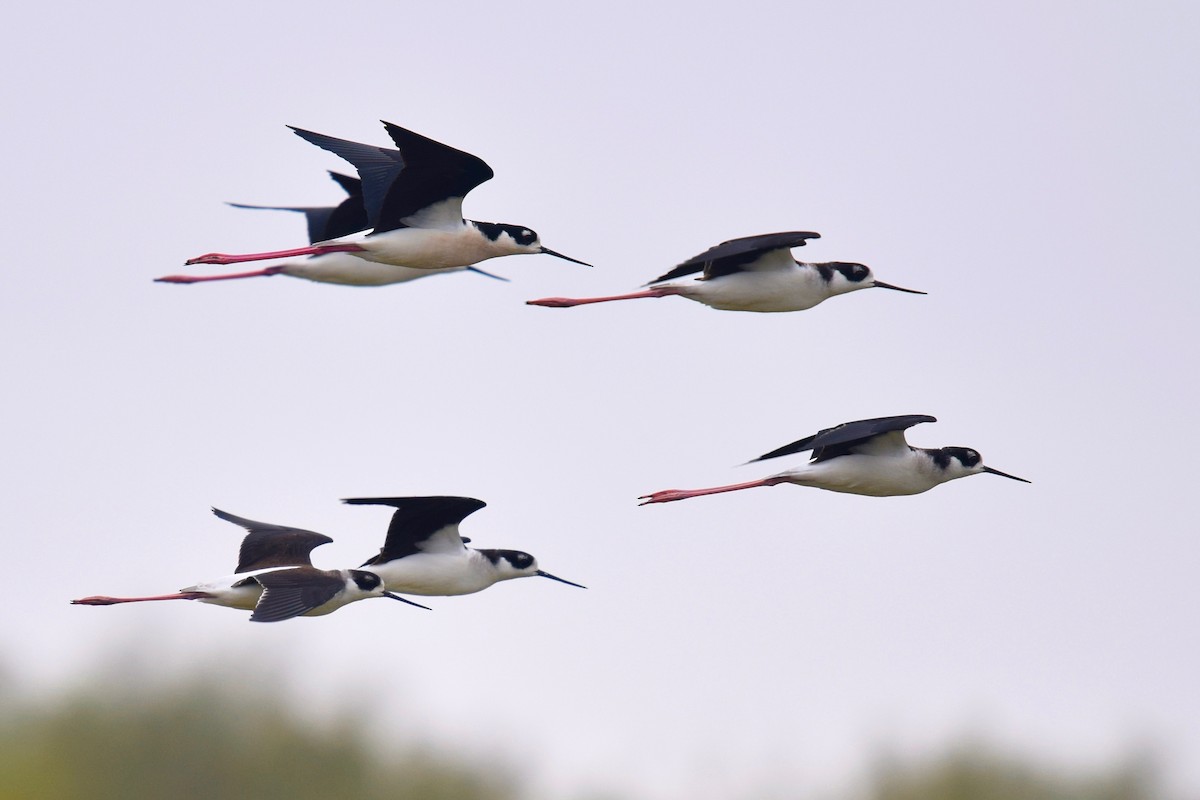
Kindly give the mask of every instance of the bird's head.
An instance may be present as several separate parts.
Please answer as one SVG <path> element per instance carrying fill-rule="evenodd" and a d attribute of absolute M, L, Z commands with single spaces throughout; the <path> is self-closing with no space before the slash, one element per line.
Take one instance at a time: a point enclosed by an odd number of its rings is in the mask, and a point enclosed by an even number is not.
<path fill-rule="evenodd" d="M 476 221 L 474 226 L 497 247 L 503 249 L 505 255 L 526 254 L 547 254 L 562 259 L 587 266 L 591 265 L 564 255 L 543 246 L 537 233 L 531 229 L 523 226 L 497 223 L 480 222 Z"/>
<path fill-rule="evenodd" d="M 587 588 L 579 584 L 563 579 L 539 569 L 536 559 L 530 554 L 520 550 L 479 550 L 496 568 L 501 580 L 525 577 L 540 576 L 581 588 Z"/>
<path fill-rule="evenodd" d="M 988 473 L 1027 483 L 1031 481 L 985 466 L 981 455 L 977 450 L 961 447 L 945 447 L 933 452 L 934 461 L 944 472 L 947 480 L 958 478 L 981 473 Z"/>
<path fill-rule="evenodd" d="M 816 265 L 829 285 L 832 294 L 840 294 L 867 288 L 882 288 L 909 293 L 922 294 L 927 294 L 921 291 L 908 289 L 878 281 L 874 276 L 870 268 L 863 264 L 851 262 L 828 262 L 823 264 Z"/>

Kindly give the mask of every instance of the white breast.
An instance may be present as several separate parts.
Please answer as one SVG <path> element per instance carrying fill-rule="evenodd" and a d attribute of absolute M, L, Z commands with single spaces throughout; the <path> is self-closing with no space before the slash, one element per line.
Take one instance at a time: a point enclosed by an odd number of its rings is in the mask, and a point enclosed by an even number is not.
<path fill-rule="evenodd" d="M 469 594 L 483 590 L 496 582 L 499 576 L 493 565 L 476 551 L 465 548 L 455 553 L 419 553 L 385 563 L 364 568 L 380 576 L 388 591 L 429 596 L 445 596 Z"/>

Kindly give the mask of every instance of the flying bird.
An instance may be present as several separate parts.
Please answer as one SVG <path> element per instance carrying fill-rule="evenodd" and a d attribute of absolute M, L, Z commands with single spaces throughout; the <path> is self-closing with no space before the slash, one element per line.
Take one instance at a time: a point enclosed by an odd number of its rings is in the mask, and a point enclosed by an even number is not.
<path fill-rule="evenodd" d="M 378 286 L 406 282 L 432 275 L 468 271 L 504 281 L 508 280 L 475 267 L 450 267 L 442 269 L 420 269 L 369 261 L 345 252 L 335 252 L 252 271 L 214 276 L 198 276 L 176 275 L 157 278 L 157 282 L 185 284 L 280 274 L 319 282 L 358 286 Z M 244 209 L 290 211 L 304 214 L 310 243 L 317 243 L 362 232 L 370 228 L 359 179 L 331 171 L 330 177 L 345 190 L 348 196 L 338 206 L 320 207 L 269 206 L 229 203 L 234 207 Z"/>
<path fill-rule="evenodd" d="M 646 284 L 649 288 L 634 293 L 590 298 L 571 298 L 553 297 L 527 301 L 528 306 L 567 307 L 620 300 L 680 296 L 720 310 L 763 312 L 789 312 L 809 309 L 831 297 L 865 288 L 882 288 L 917 294 L 925 293 L 888 284 L 875 279 L 870 269 L 862 264 L 847 262 L 808 263 L 797 261 L 790 251 L 821 235 L 813 232 L 793 231 L 752 236 L 726 241 L 688 260 Z M 696 279 L 678 283 L 665 283 L 697 273 L 702 274 Z"/>
<path fill-rule="evenodd" d="M 109 605 L 123 603 L 183 599 L 252 611 L 251 621 L 274 622 L 298 616 L 317 616 L 327 614 L 355 601 L 376 597 L 387 597 L 422 608 L 426 607 L 387 591 L 378 575 L 365 570 L 320 570 L 313 567 L 310 558 L 311 551 L 318 546 L 332 542 L 331 538 L 320 533 L 250 520 L 213 508 L 213 512 L 217 517 L 245 528 L 248 532 L 241 544 L 238 563 L 234 574 L 184 588 L 177 593 L 154 596 L 124 598 L 105 596 L 92 596 L 70 601 L 77 605 Z"/>
<path fill-rule="evenodd" d="M 344 499 L 344 503 L 356 505 L 381 505 L 395 507 L 382 549 L 360 567 L 380 575 L 389 590 L 417 595 L 459 595 L 475 593 L 503 580 L 539 576 L 581 588 L 587 588 L 541 570 L 533 556 L 525 552 L 513 550 L 469 548 L 459 531 L 459 525 L 467 516 L 487 505 L 483 501 L 468 497 L 430 496 Z"/>
<path fill-rule="evenodd" d="M 988 473 L 1027 483 L 1031 481 L 985 466 L 978 451 L 965 447 L 915 448 L 907 443 L 904 432 L 916 424 L 937 421 L 930 415 L 902 415 L 849 422 L 821 431 L 753 459 L 750 463 L 808 451 L 813 452 L 809 463 L 759 480 L 707 489 L 658 491 L 641 497 L 641 505 L 670 502 L 698 496 L 787 483 L 867 496 L 892 496 L 918 494 L 951 480 L 981 473 Z"/>
<path fill-rule="evenodd" d="M 591 266 L 542 246 L 536 232 L 524 226 L 465 220 L 462 215 L 462 200 L 472 189 L 493 177 L 493 170 L 481 159 L 385 121 L 384 125 L 398 149 L 391 149 L 353 142 L 293 127 L 293 131 L 304 139 L 339 156 L 354 165 L 360 177 L 369 234 L 342 235 L 301 248 L 243 255 L 208 254 L 188 260 L 187 264 L 227 264 L 267 259 L 345 253 L 370 262 L 428 270 L 470 266 L 487 259 L 507 255 L 544 253 L 587 266 Z M 187 276 L 173 276 L 166 282 L 187 282 Z"/>

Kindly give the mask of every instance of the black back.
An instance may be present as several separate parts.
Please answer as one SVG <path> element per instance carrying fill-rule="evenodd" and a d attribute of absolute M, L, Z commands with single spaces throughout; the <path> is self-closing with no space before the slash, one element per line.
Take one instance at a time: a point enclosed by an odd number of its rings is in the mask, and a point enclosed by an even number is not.
<path fill-rule="evenodd" d="M 378 555 L 373 557 L 361 566 L 380 564 L 420 552 L 425 549 L 422 545 L 432 536 L 448 526 L 457 525 L 469 515 L 486 506 L 485 502 L 474 498 L 450 496 L 427 496 L 421 497 L 363 498 L 343 499 L 343 503 L 361 505 L 384 505 L 396 508 L 391 520 L 384 544 Z"/>
<path fill-rule="evenodd" d="M 242 541 L 236 573 L 271 567 L 292 566 L 311 566 L 310 552 L 318 546 L 332 542 L 331 538 L 320 533 L 255 521 L 235 516 L 214 507 L 212 512 L 219 518 L 245 528 L 249 533 Z"/>
<path fill-rule="evenodd" d="M 333 599 L 345 586 L 345 581 L 338 572 L 319 570 L 309 567 L 264 573 L 253 577 L 264 590 L 249 620 L 259 622 L 274 622 L 292 618 L 317 608 Z"/>
<path fill-rule="evenodd" d="M 923 422 L 936 422 L 936 418 L 928 415 L 901 415 L 848 422 L 821 431 L 751 460 L 753 462 L 813 450 L 812 461 L 821 461 L 847 454 L 856 446 L 876 436 L 895 431 L 902 431 Z"/>
<path fill-rule="evenodd" d="M 387 122 L 382 122 L 399 149 L 395 150 L 343 140 L 289 126 L 298 136 L 343 158 L 355 166 L 361 179 L 364 203 L 370 227 L 377 233 L 404 227 L 402 220 L 435 203 L 453 197 L 462 198 L 472 189 L 494 176 L 492 169 L 479 158 Z"/>
<path fill-rule="evenodd" d="M 767 252 L 804 246 L 808 239 L 821 238 L 819 233 L 798 231 L 767 234 L 740 238 L 726 241 L 682 263 L 669 272 L 651 281 L 647 285 L 670 280 L 703 271 L 706 278 L 712 278 L 737 272 L 741 267 L 758 259 Z"/>

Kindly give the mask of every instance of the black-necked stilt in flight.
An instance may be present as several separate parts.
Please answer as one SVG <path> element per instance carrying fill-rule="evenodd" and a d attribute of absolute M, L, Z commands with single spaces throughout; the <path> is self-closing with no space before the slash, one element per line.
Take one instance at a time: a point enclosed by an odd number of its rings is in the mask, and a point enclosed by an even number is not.
<path fill-rule="evenodd" d="M 252 271 L 215 276 L 196 276 L 176 275 L 157 278 L 157 282 L 186 284 L 211 281 L 274 275 L 280 274 L 318 282 L 357 286 L 379 286 L 405 282 L 433 275 L 465 271 L 471 271 L 503 281 L 509 280 L 472 266 L 437 269 L 420 269 L 369 261 L 345 252 L 333 252 Z M 359 179 L 330 171 L 329 175 L 346 191 L 348 197 L 337 206 L 321 207 L 284 207 L 230 203 L 234 208 L 289 211 L 303 213 L 306 218 L 309 242 L 314 244 L 359 233 L 370 228 Z"/>
<path fill-rule="evenodd" d="M 824 430 L 753 459 L 749 463 L 812 450 L 811 460 L 807 464 L 755 481 L 699 490 L 665 490 L 642 496 L 643 504 L 669 502 L 704 495 L 786 483 L 869 496 L 889 496 L 919 494 L 950 480 L 981 473 L 988 473 L 1028 483 L 1029 481 L 983 465 L 981 455 L 974 449 L 959 447 L 929 449 L 912 447 L 906 441 L 904 431 L 919 423 L 937 421 L 934 417 L 926 415 L 903 415 L 849 422 Z"/>
<path fill-rule="evenodd" d="M 517 578 L 540 576 L 581 588 L 587 588 L 540 570 L 533 555 L 516 550 L 478 549 L 467 547 L 459 532 L 459 523 L 466 517 L 486 505 L 483 501 L 468 497 L 433 496 L 425 497 L 354 498 L 343 500 L 346 504 L 395 506 L 383 548 L 360 567 L 379 574 L 388 590 L 419 595 L 460 595 L 478 592 L 500 581 Z"/>
<path fill-rule="evenodd" d="M 214 508 L 213 513 L 220 518 L 243 527 L 248 531 L 242 542 L 235 574 L 187 587 L 174 594 L 126 598 L 94 596 L 73 600 L 72 605 L 109 605 L 122 603 L 182 599 L 253 611 L 251 621 L 272 622 L 299 616 L 316 616 L 330 613 L 347 604 L 372 597 L 387 597 L 422 608 L 426 607 L 387 591 L 379 575 L 363 570 L 318 570 L 311 565 L 310 554 L 314 548 L 332 541 L 330 537 L 315 532 L 245 519 Z"/>
<path fill-rule="evenodd" d="M 542 246 L 535 231 L 522 226 L 473 221 L 462 218 L 462 201 L 470 190 L 493 177 L 493 170 L 480 159 L 390 123 L 383 122 L 398 149 L 391 149 L 344 140 L 292 127 L 295 134 L 351 162 L 359 173 L 370 233 L 339 238 L 296 249 L 243 255 L 208 254 L 188 260 L 187 264 L 220 264 L 347 252 L 368 261 L 426 270 L 469 266 L 497 256 L 540 253 L 591 266 Z"/>
<path fill-rule="evenodd" d="M 794 260 L 790 250 L 820 236 L 812 232 L 784 232 L 740 238 L 724 242 L 684 262 L 669 272 L 649 282 L 646 290 L 628 294 L 590 298 L 546 298 L 528 301 L 529 306 L 564 307 L 631 299 L 679 296 L 722 310 L 762 312 L 784 312 L 806 310 L 833 296 L 872 287 L 918 294 L 926 293 L 884 283 L 875 279 L 869 268 L 862 264 L 843 262 L 807 263 Z M 698 272 L 703 272 L 698 279 L 682 283 L 664 283 Z"/>

